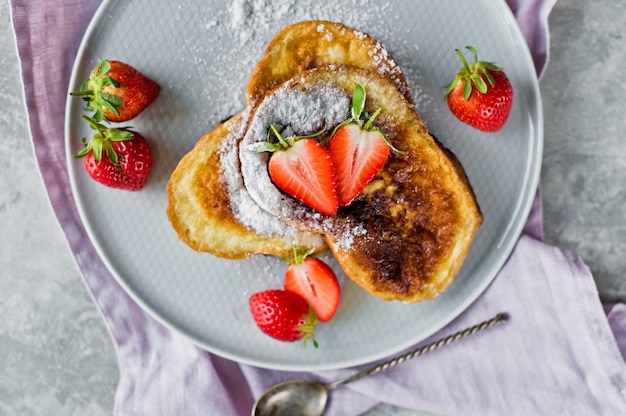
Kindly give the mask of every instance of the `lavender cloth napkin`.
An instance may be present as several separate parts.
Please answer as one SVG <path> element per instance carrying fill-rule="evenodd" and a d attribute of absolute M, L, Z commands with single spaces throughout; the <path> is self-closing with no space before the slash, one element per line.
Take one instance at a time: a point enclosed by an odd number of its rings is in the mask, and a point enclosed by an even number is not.
<path fill-rule="evenodd" d="M 502 310 L 510 314 L 511 322 L 471 339 L 404 364 L 374 378 L 365 379 L 333 392 L 328 415 L 352 415 L 365 411 L 381 401 L 440 414 L 487 415 L 621 415 L 626 414 L 626 368 L 622 354 L 626 354 L 626 305 L 617 304 L 603 310 L 590 271 L 577 256 L 542 242 L 541 206 L 539 194 L 524 232 L 510 258 L 490 287 L 467 311 L 433 337 L 438 338 L 483 320 Z M 10 0 L 34 150 L 51 203 L 88 288 L 110 331 L 118 353 L 120 378 L 115 398 L 115 414 L 120 415 L 248 415 L 255 397 L 277 381 L 303 376 L 332 380 L 354 373 L 357 368 L 313 374 L 301 374 L 272 371 L 239 364 L 211 354 L 192 345 L 185 337 L 162 326 L 136 305 L 119 286 L 98 257 L 83 228 L 72 197 L 65 161 L 63 132 L 65 99 L 72 65 L 82 34 L 100 2 L 95 0 Z M 507 0 L 532 50 L 538 76 L 542 74 L 549 59 L 547 17 L 556 0 Z"/>

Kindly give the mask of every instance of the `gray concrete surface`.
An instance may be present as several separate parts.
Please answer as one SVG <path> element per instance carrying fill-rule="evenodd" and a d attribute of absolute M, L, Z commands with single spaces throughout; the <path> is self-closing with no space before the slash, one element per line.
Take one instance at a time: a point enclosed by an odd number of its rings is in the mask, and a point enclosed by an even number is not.
<path fill-rule="evenodd" d="M 114 350 L 106 329 L 82 282 L 81 277 L 50 207 L 36 165 L 29 137 L 19 77 L 19 71 L 7 1 L 0 3 L 0 141 L 0 331 L 0 415 L 112 415 L 114 394 L 118 373 Z M 626 278 L 622 276 L 626 266 L 626 185 L 626 109 L 626 84 L 621 74 L 626 68 L 626 3 L 613 1 L 560 0 L 551 16 L 552 61 L 541 83 L 545 115 L 545 147 L 542 176 L 545 230 L 547 242 L 575 251 L 586 261 L 596 278 L 601 296 L 606 301 L 626 300 Z M 381 405 L 367 415 L 408 416 L 422 413 Z"/>

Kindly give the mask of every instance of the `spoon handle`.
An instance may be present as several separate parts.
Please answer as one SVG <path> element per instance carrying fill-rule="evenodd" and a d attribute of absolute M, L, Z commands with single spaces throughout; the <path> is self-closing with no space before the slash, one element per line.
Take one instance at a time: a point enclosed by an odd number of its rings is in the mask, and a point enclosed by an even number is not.
<path fill-rule="evenodd" d="M 460 339 L 476 333 L 500 323 L 504 322 L 508 319 L 508 315 L 504 313 L 500 313 L 492 318 L 483 322 L 463 330 L 441 339 L 433 342 L 411 351 L 401 356 L 391 359 L 376 366 L 370 369 L 362 371 L 345 379 L 336 381 L 328 385 L 329 390 L 360 379 L 367 376 L 376 374 L 421 355 L 449 344 Z"/>

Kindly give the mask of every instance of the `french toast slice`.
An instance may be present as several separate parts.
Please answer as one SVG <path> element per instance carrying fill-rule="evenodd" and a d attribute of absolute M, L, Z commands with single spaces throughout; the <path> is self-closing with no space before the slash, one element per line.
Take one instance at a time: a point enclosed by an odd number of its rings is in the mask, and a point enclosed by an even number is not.
<path fill-rule="evenodd" d="M 198 252 L 206 252 L 228 259 L 241 259 L 250 257 L 256 254 L 268 254 L 284 257 L 291 256 L 294 244 L 303 247 L 312 248 L 319 253 L 327 250 L 324 240 L 319 233 L 301 232 L 284 224 L 257 207 L 247 194 L 241 182 L 238 163 L 237 141 L 242 137 L 246 121 L 245 113 L 240 113 L 206 133 L 197 143 L 193 149 L 183 157 L 171 176 L 166 188 L 168 199 L 167 215 L 180 240 Z M 247 224 L 246 218 L 255 218 L 253 224 Z"/>
<path fill-rule="evenodd" d="M 383 299 L 416 302 L 435 297 L 449 285 L 460 269 L 482 220 L 482 215 L 465 172 L 456 157 L 429 134 L 427 127 L 413 107 L 388 78 L 374 72 L 347 66 L 326 66 L 302 72 L 267 94 L 253 111 L 239 152 L 244 183 L 253 199 L 263 208 L 284 222 L 300 230 L 324 233 L 328 245 L 347 275 L 371 294 Z M 382 108 L 374 123 L 386 133 L 393 146 L 404 153 L 392 153 L 383 167 L 350 206 L 340 208 L 336 215 L 326 216 L 290 197 L 274 186 L 267 172 L 268 154 L 250 152 L 256 143 L 266 140 L 267 130 L 270 123 L 297 135 L 307 135 L 326 127 L 328 133 L 349 115 L 350 98 L 357 82 L 366 91 L 365 112 L 370 114 Z"/>
<path fill-rule="evenodd" d="M 321 235 L 306 232 L 301 233 L 270 216 L 264 211 L 259 212 L 241 184 L 239 173 L 235 171 L 239 162 L 229 150 L 235 149 L 235 142 L 243 136 L 246 123 L 245 116 L 270 88 L 306 68 L 335 63 L 348 63 L 366 68 L 375 68 L 391 77 L 407 99 L 411 100 L 410 92 L 405 79 L 395 61 L 382 45 L 368 35 L 338 23 L 323 21 L 306 21 L 287 26 L 279 32 L 269 44 L 263 57 L 253 70 L 247 88 L 249 106 L 245 111 L 207 133 L 187 156 L 182 159 L 167 185 L 168 203 L 167 214 L 180 239 L 194 250 L 232 259 L 246 258 L 256 254 L 270 254 L 286 257 L 291 255 L 291 244 L 312 248 L 318 253 L 328 250 Z M 221 163 L 227 163 L 231 168 L 229 190 L 224 169 L 214 169 Z M 232 148 L 220 153 L 219 147 Z"/>
<path fill-rule="evenodd" d="M 253 69 L 246 88 L 246 95 L 249 106 L 255 106 L 263 96 L 277 85 L 286 81 L 298 73 L 311 68 L 334 64 L 349 65 L 374 71 L 391 79 L 407 101 L 413 102 L 409 86 L 395 59 L 381 43 L 366 33 L 346 26 L 340 23 L 320 20 L 309 20 L 295 23 L 285 27 L 274 36 L 268 45 L 264 54 Z"/>

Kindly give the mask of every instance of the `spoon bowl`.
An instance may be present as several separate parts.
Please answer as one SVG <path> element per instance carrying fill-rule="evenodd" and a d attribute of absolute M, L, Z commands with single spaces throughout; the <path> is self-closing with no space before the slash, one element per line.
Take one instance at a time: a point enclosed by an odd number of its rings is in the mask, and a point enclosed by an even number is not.
<path fill-rule="evenodd" d="M 312 380 L 299 379 L 283 382 L 275 385 L 266 390 L 255 404 L 252 414 L 254 416 L 260 416 L 273 415 L 275 416 L 300 414 L 314 416 L 322 415 L 328 399 L 328 388 L 325 384 Z"/>
<path fill-rule="evenodd" d="M 347 378 L 327 384 L 312 380 L 299 379 L 286 381 L 275 385 L 266 390 L 257 400 L 252 410 L 252 416 L 274 416 L 287 415 L 322 416 L 329 397 L 329 391 L 365 377 L 376 374 L 406 361 L 480 331 L 491 327 L 508 319 L 507 314 L 501 313 L 493 318 L 428 344 L 397 357 L 377 365 L 372 368 L 359 372 Z"/>

